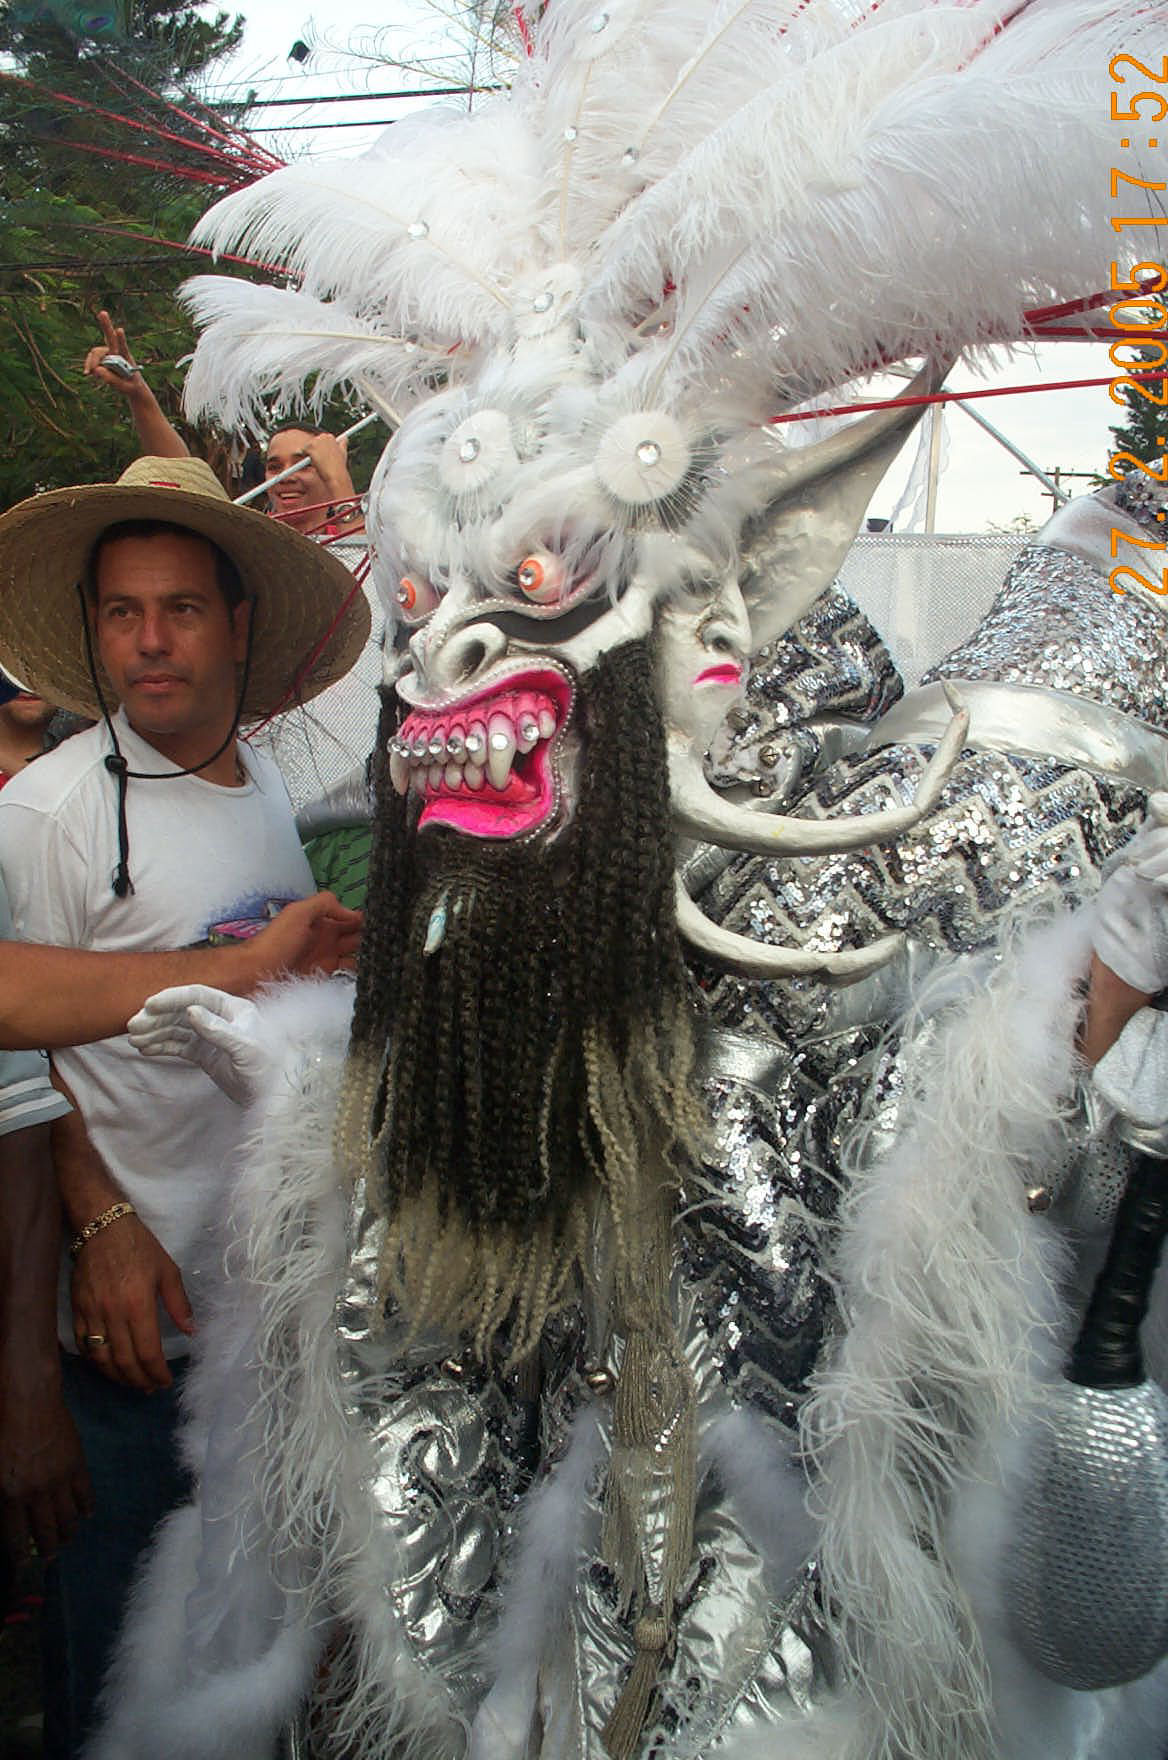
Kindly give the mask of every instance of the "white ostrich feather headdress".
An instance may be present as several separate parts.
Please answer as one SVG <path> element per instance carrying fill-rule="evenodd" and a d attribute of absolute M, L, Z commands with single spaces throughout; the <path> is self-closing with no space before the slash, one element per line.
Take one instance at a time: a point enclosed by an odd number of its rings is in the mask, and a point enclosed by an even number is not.
<path fill-rule="evenodd" d="M 457 567 L 494 577 L 548 527 L 617 534 L 594 581 L 613 590 L 629 537 L 649 525 L 693 529 L 700 547 L 721 554 L 774 496 L 776 456 L 800 449 L 797 425 L 760 452 L 769 468 L 744 471 L 743 434 L 779 414 L 906 356 L 940 360 L 1021 335 L 1025 311 L 1105 286 L 1109 260 L 1145 253 L 1110 230 L 1106 186 L 1115 133 L 1105 104 L 1109 55 L 1152 53 L 1168 8 L 1078 0 L 551 0 L 517 10 L 521 39 L 510 89 L 467 112 L 434 108 L 395 125 L 357 162 L 294 163 L 216 205 L 195 236 L 216 251 L 242 250 L 282 268 L 296 290 L 198 276 L 185 298 L 204 330 L 187 383 L 187 409 L 233 425 L 262 418 L 267 403 L 316 407 L 339 385 L 401 416 L 430 403 L 424 436 L 401 436 L 398 479 L 386 483 L 381 525 L 401 528 L 383 573 L 422 569 L 436 580 Z M 503 505 L 519 507 L 529 533 L 488 526 Z M 464 424 L 484 410 L 492 414 L 481 435 Z M 456 429 L 479 446 L 450 451 Z"/>

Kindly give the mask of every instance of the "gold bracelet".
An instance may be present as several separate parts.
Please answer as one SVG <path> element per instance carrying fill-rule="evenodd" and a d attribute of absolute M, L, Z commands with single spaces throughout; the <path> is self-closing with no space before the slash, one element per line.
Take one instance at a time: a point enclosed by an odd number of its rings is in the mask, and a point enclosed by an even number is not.
<path fill-rule="evenodd" d="M 85 1244 L 109 1225 L 125 1216 L 136 1214 L 135 1207 L 126 1200 L 114 1204 L 88 1222 L 69 1243 L 68 1251 L 71 1259 L 75 1260 Z"/>

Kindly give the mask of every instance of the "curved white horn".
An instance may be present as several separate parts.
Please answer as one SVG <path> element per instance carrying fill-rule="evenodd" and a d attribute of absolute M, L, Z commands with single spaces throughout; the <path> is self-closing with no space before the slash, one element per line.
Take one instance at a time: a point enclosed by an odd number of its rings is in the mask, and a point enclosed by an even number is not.
<path fill-rule="evenodd" d="M 671 804 L 679 829 L 706 842 L 761 854 L 826 854 L 888 841 L 916 826 L 932 809 L 964 745 L 970 719 L 956 692 L 947 686 L 945 691 L 953 716 L 922 776 L 911 805 L 842 818 L 815 820 L 768 813 L 737 805 L 718 795 L 705 780 L 700 761 L 691 749 L 670 744 L 668 758 Z"/>
<path fill-rule="evenodd" d="M 836 951 L 781 947 L 756 941 L 721 927 L 706 916 L 690 897 L 679 874 L 675 883 L 676 916 L 679 933 L 698 951 L 717 964 L 747 978 L 772 979 L 814 975 L 839 984 L 855 982 L 887 963 L 904 944 L 904 936 L 895 932 L 863 947 Z"/>

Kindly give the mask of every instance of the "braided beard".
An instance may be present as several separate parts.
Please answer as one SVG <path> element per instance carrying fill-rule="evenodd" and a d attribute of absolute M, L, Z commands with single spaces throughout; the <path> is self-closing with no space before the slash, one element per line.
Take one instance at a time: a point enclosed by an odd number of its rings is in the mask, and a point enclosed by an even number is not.
<path fill-rule="evenodd" d="M 595 1274 L 590 1252 L 598 1216 L 612 1226 L 599 1231 L 624 1258 L 645 1182 L 658 1194 L 691 1131 L 690 1031 L 673 905 L 674 872 L 664 742 L 647 645 L 635 642 L 608 654 L 581 683 L 577 712 L 583 743 L 578 807 L 569 826 L 554 842 L 487 842 L 438 826 L 416 833 L 417 802 L 393 792 L 383 765 L 378 785 L 378 826 L 340 1128 L 342 1147 L 366 1178 L 369 1204 L 388 1220 L 382 1280 L 416 1327 L 437 1324 L 470 1334 L 481 1351 L 506 1322 L 514 1356 L 532 1347 L 552 1306 L 574 1287 L 574 1273 Z"/>

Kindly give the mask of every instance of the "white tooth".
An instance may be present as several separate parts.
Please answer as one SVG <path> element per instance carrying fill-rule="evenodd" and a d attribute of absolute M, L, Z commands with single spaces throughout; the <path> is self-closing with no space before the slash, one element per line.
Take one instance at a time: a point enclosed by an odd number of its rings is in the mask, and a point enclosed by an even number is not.
<path fill-rule="evenodd" d="M 556 718 L 552 710 L 548 708 L 544 708 L 539 711 L 538 718 L 539 736 L 544 739 L 550 739 L 556 731 Z"/>
<path fill-rule="evenodd" d="M 462 772 L 462 779 L 468 788 L 474 791 L 481 789 L 484 781 L 485 771 L 483 766 L 467 763 Z"/>
<path fill-rule="evenodd" d="M 446 761 L 446 741 L 440 732 L 435 732 L 428 741 L 428 754 L 432 762 L 438 763 Z"/>
<path fill-rule="evenodd" d="M 444 768 L 441 764 L 436 763 L 429 765 L 426 775 L 429 786 L 434 791 L 441 789 L 444 773 Z"/>
<path fill-rule="evenodd" d="M 514 728 L 509 718 L 501 713 L 491 716 L 488 726 L 487 774 L 492 785 L 499 790 L 505 787 L 510 773 L 516 750 L 516 742 Z"/>
<path fill-rule="evenodd" d="M 486 729 L 483 723 L 477 722 L 471 725 L 466 734 L 466 750 L 468 762 L 481 766 L 485 763 L 487 747 Z"/>
<path fill-rule="evenodd" d="M 411 754 L 414 762 L 424 762 L 428 754 L 428 741 L 424 735 L 414 739 L 411 743 Z"/>
<path fill-rule="evenodd" d="M 457 763 L 448 763 L 445 768 L 444 775 L 447 788 L 452 790 L 457 789 L 462 780 L 463 774 L 462 768 Z"/>
<path fill-rule="evenodd" d="M 526 712 L 520 716 L 516 729 L 517 749 L 520 753 L 526 754 L 531 751 L 537 743 L 540 736 L 538 722 L 534 715 Z"/>
<path fill-rule="evenodd" d="M 409 759 L 401 754 L 395 747 L 391 746 L 389 757 L 389 766 L 391 782 L 397 793 L 404 795 L 408 792 L 410 776 L 410 768 Z"/>
<path fill-rule="evenodd" d="M 466 755 L 466 740 L 464 731 L 460 725 L 456 725 L 450 729 L 447 738 L 447 754 L 449 759 L 456 763 L 462 763 Z"/>

